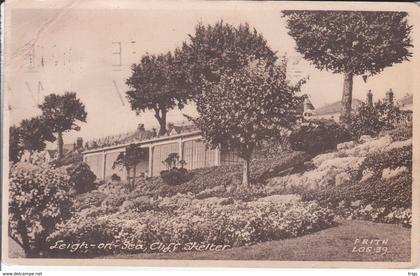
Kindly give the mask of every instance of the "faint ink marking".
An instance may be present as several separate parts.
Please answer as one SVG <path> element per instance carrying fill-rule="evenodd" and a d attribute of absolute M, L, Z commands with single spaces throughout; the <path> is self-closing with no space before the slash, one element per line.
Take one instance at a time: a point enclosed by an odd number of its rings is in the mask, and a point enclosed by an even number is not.
<path fill-rule="evenodd" d="M 114 64 L 112 64 L 112 67 L 114 67 L 113 71 L 121 71 L 122 63 L 122 49 L 121 42 L 112 42 L 112 45 L 117 45 L 117 49 L 116 53 L 115 51 L 110 54 L 115 55 L 118 57 L 118 63 Z"/>
<path fill-rule="evenodd" d="M 36 98 L 31 87 L 27 81 L 25 81 L 25 85 L 34 103 L 34 106 L 38 106 L 40 101 L 40 97 L 41 91 L 44 91 L 44 88 L 41 81 L 38 81 L 37 87 Z"/>
<path fill-rule="evenodd" d="M 125 104 L 122 96 L 115 80 L 113 80 L 113 83 L 116 91 L 118 95 L 123 106 L 125 106 Z"/>

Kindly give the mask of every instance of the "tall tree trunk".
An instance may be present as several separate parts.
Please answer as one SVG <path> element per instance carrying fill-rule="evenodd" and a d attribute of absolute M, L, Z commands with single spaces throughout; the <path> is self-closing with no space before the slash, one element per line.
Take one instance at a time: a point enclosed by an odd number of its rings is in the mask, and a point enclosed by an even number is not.
<path fill-rule="evenodd" d="M 166 112 L 167 114 L 166 110 L 162 110 L 161 112 L 160 123 L 159 121 L 160 125 L 159 135 L 163 135 L 166 134 Z"/>
<path fill-rule="evenodd" d="M 344 81 L 342 99 L 341 103 L 342 107 L 341 114 L 341 118 L 343 118 L 351 112 L 352 99 L 353 79 L 353 73 L 349 72 L 345 72 L 344 77 Z"/>
<path fill-rule="evenodd" d="M 57 138 L 58 146 L 58 159 L 61 159 L 63 156 L 63 139 L 62 132 L 58 132 L 58 140 Z"/>
<path fill-rule="evenodd" d="M 243 162 L 243 176 L 242 183 L 244 186 L 248 186 L 249 184 L 249 174 L 250 176 L 249 167 L 249 162 L 250 164 L 249 157 L 248 159 L 244 159 Z"/>

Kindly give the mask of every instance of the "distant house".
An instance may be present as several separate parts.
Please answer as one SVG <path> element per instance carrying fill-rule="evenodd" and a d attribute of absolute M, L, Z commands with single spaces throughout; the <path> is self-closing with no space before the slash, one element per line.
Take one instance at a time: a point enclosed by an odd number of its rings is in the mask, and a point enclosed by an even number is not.
<path fill-rule="evenodd" d="M 404 97 L 398 100 L 397 100 L 396 104 L 399 106 L 400 110 L 404 110 L 411 111 L 413 110 L 413 95 L 411 94 L 406 94 Z"/>
<path fill-rule="evenodd" d="M 91 148 L 82 152 L 83 161 L 87 163 L 98 179 L 107 180 L 115 173 L 124 179 L 136 177 L 146 177 L 159 176 L 161 171 L 167 168 L 161 161 L 164 161 L 170 153 L 178 153 L 181 159 L 186 162 L 185 168 L 189 170 L 199 168 L 215 166 L 240 162 L 240 158 L 235 154 L 230 151 L 218 148 L 214 149 L 207 148 L 203 139 L 200 131 L 191 125 L 183 125 L 179 126 L 171 125 L 168 126 L 168 134 L 163 136 L 154 136 L 141 125 L 131 134 L 119 136 L 123 139 L 112 138 L 113 145 Z M 137 144 L 144 148 L 148 149 L 148 154 L 142 161 L 138 163 L 135 170 L 128 171 L 112 166 L 120 153 L 125 151 L 126 147 L 131 144 Z M 136 175 L 131 174 L 136 171 Z"/>
<path fill-rule="evenodd" d="M 341 101 L 338 101 L 333 103 L 325 105 L 319 108 L 313 110 L 312 117 L 310 118 L 319 119 L 333 119 L 333 120 L 338 122 L 340 117 L 342 106 Z M 363 102 L 359 99 L 353 98 L 352 101 L 352 110 L 356 110 Z"/>
<path fill-rule="evenodd" d="M 338 122 L 340 117 L 341 111 L 342 106 L 340 101 L 325 105 L 319 108 L 315 108 L 310 101 L 310 100 L 307 96 L 303 103 L 304 108 L 303 111 L 303 117 L 306 119 L 332 119 Z M 386 93 L 385 101 L 389 103 L 393 104 L 399 107 L 403 111 L 404 117 L 404 122 L 408 122 L 412 120 L 413 95 L 409 94 L 394 102 L 394 92 L 390 88 Z M 354 98 L 352 100 L 352 110 L 354 111 L 358 109 L 363 103 L 361 100 Z M 366 104 L 373 105 L 373 95 L 370 89 L 366 95 Z"/>

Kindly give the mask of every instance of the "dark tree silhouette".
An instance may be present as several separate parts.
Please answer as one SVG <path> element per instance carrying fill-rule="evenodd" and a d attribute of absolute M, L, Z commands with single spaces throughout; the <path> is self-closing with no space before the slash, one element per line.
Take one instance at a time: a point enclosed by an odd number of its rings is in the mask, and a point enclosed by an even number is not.
<path fill-rule="evenodd" d="M 177 57 L 179 52 L 177 51 L 174 55 L 170 53 L 159 55 L 153 55 L 147 54 L 143 56 L 139 64 L 133 64 L 131 77 L 125 83 L 131 88 L 126 93 L 132 109 L 138 114 L 147 110 L 152 110 L 160 126 L 159 135 L 166 134 L 166 119 L 168 111 L 177 106 L 181 110 L 187 102 L 189 97 L 183 88 L 182 90 L 182 84 L 186 82 L 182 78 L 186 75 L 180 73 L 180 66 Z"/>
<path fill-rule="evenodd" d="M 13 163 L 15 163 L 19 161 L 23 153 L 24 147 L 22 144 L 21 137 L 20 133 L 21 131 L 20 127 L 15 126 L 11 126 L 9 129 L 9 161 Z"/>
<path fill-rule="evenodd" d="M 63 133 L 69 131 L 74 130 L 79 131 L 81 127 L 76 124 L 77 121 L 86 122 L 87 113 L 84 105 L 77 97 L 75 92 L 65 92 L 64 95 L 51 94 L 45 97 L 43 103 L 39 106 L 42 111 L 42 119 L 51 129 L 52 133 L 57 133 L 58 149 L 58 157 L 59 159 L 63 157 Z"/>
<path fill-rule="evenodd" d="M 316 11 L 288 10 L 281 12 L 287 20 L 288 33 L 296 40 L 296 50 L 319 69 L 344 74 L 344 81 L 342 99 L 342 115 L 346 116 L 350 113 L 351 109 L 353 82 L 353 75 L 373 75 L 379 73 L 385 68 L 394 64 L 403 62 L 413 55 L 408 49 L 412 47 L 410 35 L 412 27 L 407 22 L 407 12 L 339 11 Z"/>
<path fill-rule="evenodd" d="M 45 141 L 53 142 L 57 139 L 54 136 L 50 127 L 45 123 L 41 117 L 33 117 L 35 118 L 27 119 L 23 120 L 20 125 L 18 133 L 19 141 L 23 147 L 25 149 L 29 151 L 30 155 L 35 151 L 40 151 L 45 149 L 46 145 Z"/>

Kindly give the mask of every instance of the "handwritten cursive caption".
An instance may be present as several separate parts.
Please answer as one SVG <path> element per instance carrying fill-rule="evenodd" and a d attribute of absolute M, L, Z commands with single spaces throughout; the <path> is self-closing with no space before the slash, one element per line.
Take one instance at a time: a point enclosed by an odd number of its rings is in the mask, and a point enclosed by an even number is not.
<path fill-rule="evenodd" d="M 148 253 L 169 253 L 179 251 L 222 251 L 231 248 L 231 245 L 218 244 L 201 242 L 175 243 L 167 243 L 157 242 L 149 244 L 138 244 L 129 242 L 117 243 L 88 243 L 84 241 L 77 243 L 67 243 L 62 240 L 57 240 L 54 245 L 48 247 L 52 250 L 67 250 L 73 253 L 76 252 L 86 252 L 90 250 L 95 250 L 114 251 L 112 250 L 132 251 Z"/>

